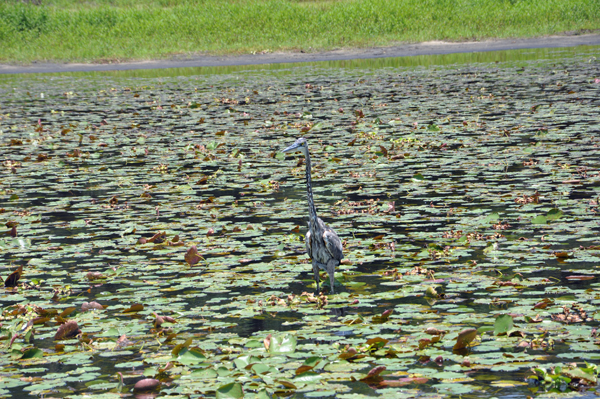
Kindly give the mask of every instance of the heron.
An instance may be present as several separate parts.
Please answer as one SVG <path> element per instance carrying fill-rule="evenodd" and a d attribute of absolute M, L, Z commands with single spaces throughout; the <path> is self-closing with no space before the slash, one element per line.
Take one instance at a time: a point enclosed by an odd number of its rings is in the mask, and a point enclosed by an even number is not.
<path fill-rule="evenodd" d="M 305 241 L 308 255 L 312 262 L 312 267 L 317 287 L 317 293 L 320 292 L 320 285 L 319 269 L 325 270 L 328 274 L 330 280 L 331 294 L 334 294 L 334 277 L 335 269 L 343 258 L 343 249 L 341 241 L 335 231 L 326 224 L 317 215 L 312 192 L 311 177 L 311 164 L 308 147 L 308 143 L 306 139 L 302 137 L 297 139 L 294 143 L 282 151 L 284 153 L 301 151 L 305 158 L 306 170 L 307 198 L 309 211 L 308 230 L 305 236 Z"/>

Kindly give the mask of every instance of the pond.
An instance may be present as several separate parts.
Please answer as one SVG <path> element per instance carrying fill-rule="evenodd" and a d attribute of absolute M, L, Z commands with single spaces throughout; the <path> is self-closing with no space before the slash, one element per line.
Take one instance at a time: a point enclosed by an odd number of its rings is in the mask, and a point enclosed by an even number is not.
<path fill-rule="evenodd" d="M 509 61 L 440 63 L 422 66 L 382 65 L 284 65 L 269 71 L 267 67 L 161 76 L 125 76 L 120 73 L 12 76 L 0 77 L 0 226 L 0 274 L 3 278 L 0 364 L 2 396 L 117 397 L 121 395 L 193 397 L 280 397 L 524 397 L 555 391 L 594 397 L 600 341 L 597 335 L 600 208 L 600 65 L 595 47 L 536 59 Z M 340 235 L 345 258 L 336 271 L 336 294 L 319 296 L 304 245 L 308 212 L 303 157 L 280 152 L 302 135 L 308 139 L 312 162 L 312 183 L 318 214 Z M 134 384 L 144 379 L 158 380 L 159 387 L 145 392 Z M 325 272 L 321 277 L 324 294 L 329 290 Z"/>

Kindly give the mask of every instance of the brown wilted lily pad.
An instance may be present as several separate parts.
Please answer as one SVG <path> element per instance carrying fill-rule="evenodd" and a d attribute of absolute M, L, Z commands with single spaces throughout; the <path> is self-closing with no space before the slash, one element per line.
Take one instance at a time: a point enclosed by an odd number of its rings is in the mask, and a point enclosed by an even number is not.
<path fill-rule="evenodd" d="M 370 370 L 365 378 L 361 379 L 361 381 L 366 381 L 380 379 L 379 375 L 384 371 L 386 370 L 386 366 L 377 366 Z"/>
<path fill-rule="evenodd" d="M 4 286 L 7 287 L 12 288 L 16 286 L 18 281 L 22 275 L 22 273 L 23 269 L 22 264 L 16 271 L 10 274 L 7 278 L 4 283 Z"/>
<path fill-rule="evenodd" d="M 18 281 L 22 275 L 23 273 L 23 268 L 21 264 L 18 269 L 9 275 L 5 281 L 5 287 L 11 287 L 11 288 L 16 286 Z"/>
<path fill-rule="evenodd" d="M 131 307 L 124 310 L 123 309 L 123 313 L 127 313 L 143 311 L 144 310 L 144 306 L 141 304 L 135 304 L 131 306 Z"/>
<path fill-rule="evenodd" d="M 341 359 L 345 360 L 363 358 L 367 356 L 363 354 L 359 354 L 357 350 L 355 348 L 351 347 L 345 352 L 341 353 L 338 357 Z"/>
<path fill-rule="evenodd" d="M 430 379 L 423 377 L 406 377 L 404 378 L 400 378 L 397 380 L 384 380 L 379 383 L 380 386 L 391 387 L 399 387 L 411 384 L 423 384 L 427 383 Z"/>
<path fill-rule="evenodd" d="M 161 326 L 164 322 L 171 323 L 177 323 L 175 319 L 173 317 L 169 316 L 161 316 L 159 315 L 155 312 L 153 312 L 154 316 L 155 316 L 154 325 L 155 328 L 160 328 Z"/>
<path fill-rule="evenodd" d="M 184 258 L 185 260 L 189 265 L 191 267 L 203 260 L 202 256 L 200 256 L 195 245 L 194 245 L 190 247 L 186 253 Z"/>
<path fill-rule="evenodd" d="M 575 281 L 579 281 L 590 280 L 594 279 L 594 276 L 586 275 L 572 275 L 564 277 L 568 280 Z"/>
<path fill-rule="evenodd" d="M 90 281 L 92 281 L 100 279 L 104 279 L 107 277 L 100 272 L 89 272 L 86 274 L 86 278 Z"/>
<path fill-rule="evenodd" d="M 63 318 L 65 318 L 69 316 L 72 312 L 76 310 L 76 307 L 68 307 L 64 309 L 63 312 L 60 313 L 58 317 Z"/>
<path fill-rule="evenodd" d="M 166 239 L 166 232 L 161 232 L 157 233 L 153 236 L 151 238 L 147 239 L 147 242 L 151 242 L 155 244 L 159 244 L 164 242 Z"/>
<path fill-rule="evenodd" d="M 269 351 L 270 344 L 271 342 L 272 334 L 268 334 L 263 341 L 264 345 L 266 350 Z"/>
<path fill-rule="evenodd" d="M 181 242 L 179 235 L 177 235 L 173 237 L 173 239 L 168 241 L 167 244 L 169 246 L 184 246 L 185 244 L 182 240 Z"/>
<path fill-rule="evenodd" d="M 139 381 L 134 385 L 134 391 L 148 391 L 153 390 L 160 386 L 160 380 L 147 378 Z"/>
<path fill-rule="evenodd" d="M 393 309 L 387 309 L 380 315 L 374 316 L 372 320 L 373 323 L 376 324 L 380 324 L 386 322 L 389 318 L 392 313 L 393 313 Z"/>
<path fill-rule="evenodd" d="M 453 348 L 454 350 L 466 348 L 473 341 L 477 335 L 477 330 L 473 328 L 467 328 L 463 330 L 462 330 L 457 337 L 457 341 Z"/>
<path fill-rule="evenodd" d="M 381 347 L 385 346 L 389 341 L 389 340 L 379 337 L 374 337 L 376 338 L 372 338 L 366 341 L 366 344 L 372 346 L 380 348 Z"/>
<path fill-rule="evenodd" d="M 132 343 L 127 337 L 124 333 L 123 335 L 118 338 L 116 342 L 116 347 L 119 348 L 125 347 L 131 345 L 132 345 Z"/>
<path fill-rule="evenodd" d="M 93 302 L 84 302 L 81 307 L 82 312 L 83 311 L 86 311 L 94 309 L 100 310 L 104 310 L 104 306 L 95 301 L 91 301 Z"/>
<path fill-rule="evenodd" d="M 533 309 L 546 309 L 549 305 L 553 305 L 554 303 L 554 301 L 548 298 L 544 298 L 543 300 L 539 302 L 534 305 Z"/>
<path fill-rule="evenodd" d="M 59 327 L 54 337 L 54 340 L 68 339 L 76 336 L 81 333 L 81 331 L 78 326 L 77 322 L 73 320 L 70 320 Z"/>
<path fill-rule="evenodd" d="M 312 370 L 315 367 L 313 366 L 303 365 L 299 367 L 295 372 L 296 375 L 299 375 L 305 372 Z"/>
<path fill-rule="evenodd" d="M 442 335 L 446 334 L 446 331 L 440 330 L 436 328 L 432 327 L 428 327 L 425 332 L 426 334 L 433 335 Z"/>

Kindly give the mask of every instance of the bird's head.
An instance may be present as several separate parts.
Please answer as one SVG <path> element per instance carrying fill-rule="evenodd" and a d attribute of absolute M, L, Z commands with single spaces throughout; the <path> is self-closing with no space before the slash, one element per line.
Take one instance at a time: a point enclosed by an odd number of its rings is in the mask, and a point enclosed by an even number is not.
<path fill-rule="evenodd" d="M 293 144 L 286 148 L 281 152 L 285 153 L 290 152 L 295 152 L 299 151 L 303 153 L 305 157 L 307 156 L 308 152 L 308 143 L 306 139 L 302 137 L 296 140 Z"/>

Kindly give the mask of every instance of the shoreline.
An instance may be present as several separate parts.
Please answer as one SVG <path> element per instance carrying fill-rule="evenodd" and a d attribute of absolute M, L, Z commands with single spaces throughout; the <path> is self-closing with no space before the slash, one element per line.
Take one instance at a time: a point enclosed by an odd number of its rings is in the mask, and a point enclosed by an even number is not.
<path fill-rule="evenodd" d="M 544 48 L 572 47 L 584 45 L 600 45 L 600 34 L 568 35 L 533 38 L 493 39 L 476 42 L 449 42 L 435 41 L 400 45 L 388 47 L 383 47 L 351 49 L 341 49 L 314 53 L 292 52 L 278 52 L 259 54 L 227 55 L 220 56 L 208 55 L 199 55 L 186 58 L 175 58 L 160 60 L 136 61 L 117 63 L 35 63 L 28 65 L 18 65 L 0 64 L 0 74 L 54 73 L 69 72 L 84 72 L 174 68 L 231 66 L 261 64 L 294 63 L 394 57 L 406 57 L 422 55 L 439 55 L 457 53 L 486 52 L 509 50 Z"/>

